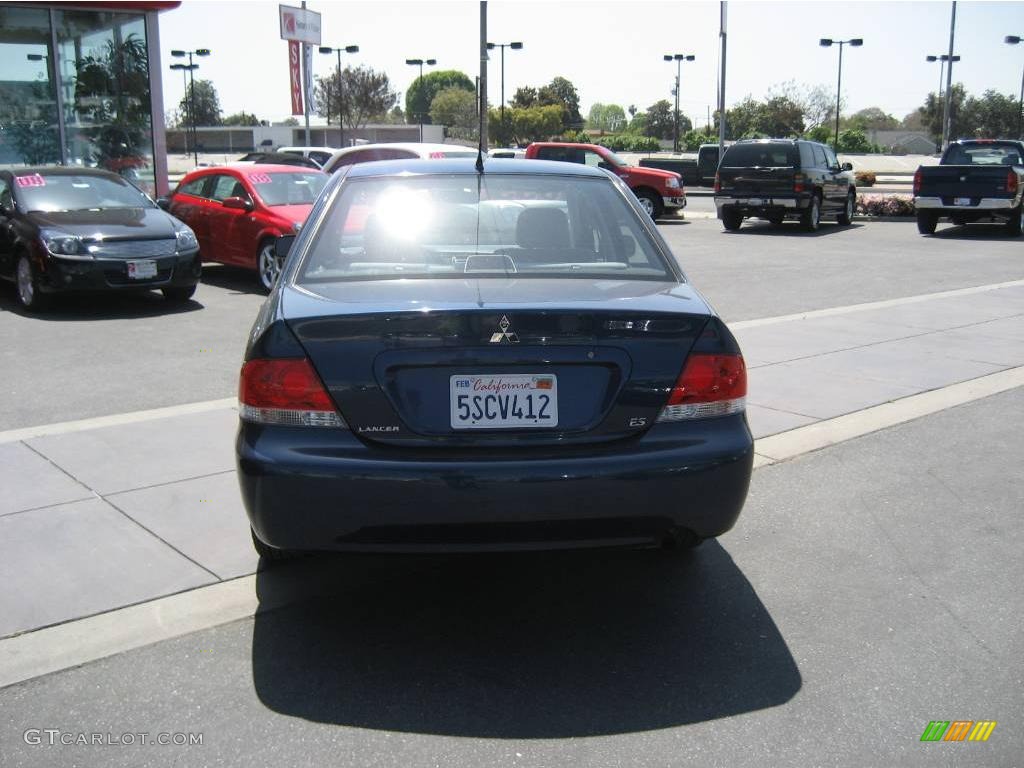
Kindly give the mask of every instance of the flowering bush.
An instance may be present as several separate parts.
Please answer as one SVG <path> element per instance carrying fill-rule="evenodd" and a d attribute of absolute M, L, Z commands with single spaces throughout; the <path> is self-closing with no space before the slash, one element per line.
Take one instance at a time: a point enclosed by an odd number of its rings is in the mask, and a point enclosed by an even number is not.
<path fill-rule="evenodd" d="M 857 171 L 855 174 L 855 179 L 858 186 L 863 187 L 872 187 L 876 182 L 876 174 L 869 171 Z"/>
<path fill-rule="evenodd" d="M 912 199 L 904 196 L 890 195 L 892 196 L 881 196 L 859 197 L 857 203 L 857 212 L 864 215 L 888 217 L 905 217 L 914 216 L 915 210 Z"/>

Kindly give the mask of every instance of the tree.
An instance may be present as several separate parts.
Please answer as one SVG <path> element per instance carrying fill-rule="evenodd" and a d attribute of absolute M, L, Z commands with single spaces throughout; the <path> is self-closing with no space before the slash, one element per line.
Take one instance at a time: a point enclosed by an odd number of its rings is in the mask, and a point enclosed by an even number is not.
<path fill-rule="evenodd" d="M 294 116 L 290 116 L 284 120 L 279 123 L 279 125 L 290 127 L 294 127 L 299 125 L 299 121 Z"/>
<path fill-rule="evenodd" d="M 547 106 L 517 107 L 506 107 L 506 116 L 511 140 L 518 144 L 524 144 L 534 141 L 546 140 L 559 135 L 562 129 L 563 105 L 545 105 Z M 488 125 L 490 139 L 496 142 L 500 128 L 500 112 L 493 108 L 489 110 Z"/>
<path fill-rule="evenodd" d="M 595 103 L 588 112 L 587 127 L 593 130 L 615 132 L 625 127 L 626 123 L 625 112 L 620 106 L 613 104 L 606 105 L 599 103 Z"/>
<path fill-rule="evenodd" d="M 778 138 L 798 137 L 803 134 L 805 126 L 803 116 L 803 108 L 786 96 L 775 96 L 770 98 L 761 106 L 756 125 L 757 132 L 766 136 Z"/>
<path fill-rule="evenodd" d="M 990 88 L 984 92 L 981 97 L 969 97 L 965 104 L 959 135 L 980 138 L 1005 138 L 1017 136 L 1019 109 L 1019 102 L 1016 96 L 1005 96 Z"/>
<path fill-rule="evenodd" d="M 406 92 L 405 101 L 406 120 L 411 124 L 430 123 L 430 107 L 434 98 L 440 91 L 450 88 L 460 88 L 467 91 L 475 96 L 476 88 L 474 82 L 463 72 L 456 70 L 442 70 L 429 73 L 415 79 Z"/>
<path fill-rule="evenodd" d="M 366 124 L 370 117 L 383 115 L 394 106 L 398 99 L 397 93 L 392 89 L 388 76 L 382 72 L 378 72 L 367 66 L 360 66 L 353 68 L 349 66 L 342 71 L 344 105 L 344 122 L 346 128 L 357 130 Z M 329 76 L 316 79 L 316 100 L 319 114 L 328 117 L 329 124 L 331 114 L 337 118 L 341 100 L 338 89 L 338 74 L 336 70 Z"/>
<path fill-rule="evenodd" d="M 444 89 L 436 95 L 431 103 L 430 116 L 431 123 L 447 126 L 448 130 L 448 135 L 454 138 L 465 139 L 476 139 L 479 134 L 479 118 L 477 113 L 476 98 L 475 93 L 456 87 Z"/>
<path fill-rule="evenodd" d="M 918 110 L 925 128 L 937 143 L 941 141 L 945 101 L 945 97 L 941 98 L 935 93 L 928 93 L 925 102 Z M 961 130 L 960 116 L 963 111 L 967 98 L 965 89 L 961 83 L 954 83 L 950 91 L 951 107 L 951 136 L 957 136 Z"/>
<path fill-rule="evenodd" d="M 574 85 L 567 79 L 557 75 L 549 84 L 537 90 L 537 102 L 540 106 L 555 105 L 561 105 L 564 111 L 562 125 L 565 130 L 583 128 L 584 121 L 579 110 L 579 95 Z"/>
<path fill-rule="evenodd" d="M 672 104 L 667 100 L 663 99 L 650 106 L 646 111 L 646 116 L 643 131 L 644 135 L 666 140 L 674 138 L 675 133 L 674 110 Z M 679 113 L 679 135 L 682 136 L 692 129 L 692 122 L 684 115 Z"/>
<path fill-rule="evenodd" d="M 803 123 L 803 131 L 806 136 L 820 126 L 829 126 L 834 124 L 836 100 L 835 93 L 823 85 L 809 86 L 790 80 L 772 86 L 769 90 L 767 96 L 769 102 L 779 97 L 787 99 L 799 108 Z"/>
<path fill-rule="evenodd" d="M 840 132 L 839 136 L 838 145 L 835 149 L 840 152 L 865 153 L 869 153 L 877 149 L 866 137 L 863 131 L 858 129 L 847 129 Z"/>
<path fill-rule="evenodd" d="M 758 136 L 758 123 L 760 116 L 761 104 L 748 95 L 745 99 L 726 112 L 726 137 L 733 140 Z"/>
<path fill-rule="evenodd" d="M 904 117 L 899 126 L 901 129 L 912 131 L 925 131 L 925 126 L 920 111 L 915 110 Z"/>
<path fill-rule="evenodd" d="M 251 113 L 247 113 L 243 111 L 224 117 L 220 124 L 227 126 L 259 126 L 263 124 L 256 115 Z"/>
<path fill-rule="evenodd" d="M 537 102 L 537 89 L 531 87 L 525 86 L 517 89 L 510 103 L 510 106 L 524 108 L 535 106 Z"/>
<path fill-rule="evenodd" d="M 214 126 L 220 124 L 222 111 L 220 106 L 217 91 L 210 80 L 200 79 L 190 84 L 178 107 L 181 114 L 191 114 L 191 104 L 190 95 L 194 92 L 194 114 L 192 118 L 196 126 Z"/>
<path fill-rule="evenodd" d="M 868 107 L 855 112 L 846 119 L 845 123 L 850 128 L 863 131 L 872 130 L 893 130 L 899 127 L 899 121 L 894 117 L 878 107 Z"/>

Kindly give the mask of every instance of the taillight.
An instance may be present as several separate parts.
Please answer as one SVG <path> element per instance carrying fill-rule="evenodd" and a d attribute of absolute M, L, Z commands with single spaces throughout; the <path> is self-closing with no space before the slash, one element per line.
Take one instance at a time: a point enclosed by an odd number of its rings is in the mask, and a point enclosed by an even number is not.
<path fill-rule="evenodd" d="M 255 359 L 247 361 L 242 368 L 239 385 L 239 414 L 243 420 L 255 423 L 297 426 L 345 427 L 345 424 L 308 359 L 285 358 L 281 359 Z"/>
<path fill-rule="evenodd" d="M 714 180 L 714 188 L 713 190 L 716 194 L 721 192 L 721 185 L 720 176 L 718 172 L 716 172 Z"/>
<path fill-rule="evenodd" d="M 1008 193 L 1015 195 L 1018 189 L 1018 177 L 1014 171 L 1010 170 L 1007 175 L 1006 188 Z"/>
<path fill-rule="evenodd" d="M 801 193 L 805 191 L 805 185 L 804 187 L 805 178 L 804 174 L 800 173 L 796 173 L 794 176 L 794 182 L 793 189 L 794 193 Z"/>
<path fill-rule="evenodd" d="M 913 196 L 919 196 L 922 184 L 922 173 L 920 167 L 915 173 L 913 179 Z"/>
<path fill-rule="evenodd" d="M 668 402 L 659 415 L 658 422 L 679 421 L 729 415 L 743 412 L 745 408 L 745 398 L 747 390 L 747 379 L 743 356 L 736 354 L 691 354 L 670 395 Z"/>

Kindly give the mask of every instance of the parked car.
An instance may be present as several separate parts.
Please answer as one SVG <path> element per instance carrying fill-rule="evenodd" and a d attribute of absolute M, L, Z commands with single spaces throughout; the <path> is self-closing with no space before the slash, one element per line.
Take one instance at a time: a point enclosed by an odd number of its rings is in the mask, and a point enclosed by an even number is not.
<path fill-rule="evenodd" d="M 322 167 L 332 156 L 336 149 L 331 147 L 315 147 L 293 146 L 285 146 L 277 149 L 276 152 L 280 154 L 285 154 L 307 158 L 316 162 L 318 167 Z"/>
<path fill-rule="evenodd" d="M 525 158 L 568 162 L 605 169 L 622 179 L 633 192 L 646 212 L 655 220 L 667 213 L 684 209 L 687 201 L 680 174 L 659 169 L 631 166 L 606 147 L 590 144 L 545 142 L 534 142 L 527 147 Z"/>
<path fill-rule="evenodd" d="M 514 147 L 510 147 L 508 148 L 493 148 L 489 150 L 488 154 L 490 158 L 513 159 L 525 159 L 525 149 Z"/>
<path fill-rule="evenodd" d="M 238 165 L 197 168 L 185 176 L 170 196 L 159 202 L 170 212 L 190 225 L 195 232 L 203 260 L 255 269 L 263 289 L 270 290 L 281 268 L 272 248 L 277 237 L 299 231 L 328 177 L 319 170 L 278 165 Z"/>
<path fill-rule="evenodd" d="M 333 173 L 344 167 L 361 163 L 385 160 L 410 159 L 436 159 L 475 158 L 478 150 L 457 145 L 421 143 L 397 143 L 390 143 L 357 145 L 337 150 L 324 166 L 323 170 L 328 173 Z"/>
<path fill-rule="evenodd" d="M 195 292 L 201 269 L 196 236 L 188 226 L 156 206 L 153 201 L 120 175 L 97 168 L 19 167 L 0 171 L 0 277 L 16 282 L 18 300 L 27 310 L 40 311 L 46 308 L 55 294 L 72 292 L 161 290 L 167 301 L 186 302 Z"/>
<path fill-rule="evenodd" d="M 718 167 L 719 153 L 719 144 L 703 144 L 699 146 L 696 159 L 656 157 L 640 159 L 640 166 L 646 168 L 656 168 L 675 172 L 681 175 L 684 186 L 699 186 L 712 187 Z M 731 146 L 731 140 L 726 146 Z"/>
<path fill-rule="evenodd" d="M 840 164 L 831 147 L 816 142 L 784 139 L 741 140 L 726 150 L 715 181 L 715 201 L 719 218 L 726 230 L 739 230 L 745 217 L 764 218 L 776 226 L 788 219 L 798 219 L 806 231 L 817 231 L 822 216 L 834 216 L 839 224 L 849 226 L 856 209 L 856 186 L 851 163 Z"/>
<path fill-rule="evenodd" d="M 922 166 L 915 172 L 913 189 L 918 231 L 922 234 L 934 234 L 940 218 L 948 218 L 955 226 L 980 221 L 1002 221 L 1008 234 L 1015 237 L 1022 234 L 1022 194 L 1024 190 L 1024 141 L 975 139 L 951 142 L 937 166 Z"/>
<path fill-rule="evenodd" d="M 257 552 L 271 559 L 298 550 L 446 550 L 688 546 L 731 529 L 742 509 L 751 475 L 754 446 L 745 415 L 746 371 L 739 347 L 723 321 L 683 274 L 669 248 L 624 181 L 601 170 L 576 164 L 494 159 L 478 174 L 473 160 L 398 161 L 361 164 L 331 178 L 315 213 L 296 238 L 281 238 L 279 251 L 290 251 L 283 274 L 255 320 L 240 376 L 240 426 L 236 443 L 238 477 Z"/>
<path fill-rule="evenodd" d="M 300 155 L 280 152 L 250 152 L 231 165 L 250 164 L 270 164 L 295 166 L 320 170 L 320 164 L 314 160 Z"/>

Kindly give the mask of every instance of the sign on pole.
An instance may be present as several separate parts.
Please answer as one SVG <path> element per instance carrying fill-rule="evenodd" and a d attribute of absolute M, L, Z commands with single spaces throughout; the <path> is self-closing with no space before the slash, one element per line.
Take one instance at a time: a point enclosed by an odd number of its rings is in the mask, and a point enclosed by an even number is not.
<path fill-rule="evenodd" d="M 307 9 L 279 5 L 281 40 L 294 41 L 319 46 L 321 42 L 321 14 Z"/>
<path fill-rule="evenodd" d="M 289 61 L 290 73 L 289 77 L 292 109 L 291 114 L 296 116 L 304 114 L 302 81 L 301 72 L 301 62 L 300 43 L 296 41 L 289 41 Z"/>

